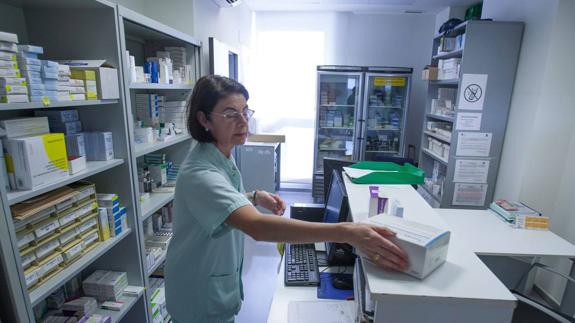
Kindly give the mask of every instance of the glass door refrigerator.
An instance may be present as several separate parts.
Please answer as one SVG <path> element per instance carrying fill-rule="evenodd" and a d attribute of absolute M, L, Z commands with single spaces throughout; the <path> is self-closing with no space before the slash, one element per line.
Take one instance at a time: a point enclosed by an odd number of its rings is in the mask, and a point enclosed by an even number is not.
<path fill-rule="evenodd" d="M 365 67 L 365 79 L 366 89 L 363 95 L 362 115 L 360 123 L 361 127 L 356 143 L 359 149 L 358 160 L 384 160 L 387 156 L 404 157 L 405 129 L 412 73 L 412 68 L 390 67 Z"/>
<path fill-rule="evenodd" d="M 363 76 L 361 67 L 343 66 L 317 66 L 318 74 L 317 78 L 318 86 L 316 126 L 314 150 L 314 159 L 312 183 L 312 195 L 317 201 L 324 198 L 323 157 L 352 160 L 359 154 L 359 148 L 355 141 L 361 128 L 357 121 L 360 114 Z"/>

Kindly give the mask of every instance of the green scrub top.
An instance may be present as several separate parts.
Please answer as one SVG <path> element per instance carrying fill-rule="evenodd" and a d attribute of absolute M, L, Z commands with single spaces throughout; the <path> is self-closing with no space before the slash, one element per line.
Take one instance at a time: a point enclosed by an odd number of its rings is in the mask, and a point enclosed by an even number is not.
<path fill-rule="evenodd" d="M 240 173 L 233 158 L 226 158 L 212 143 L 198 143 L 188 154 L 179 171 L 173 204 L 173 229 L 174 235 L 168 249 L 165 270 L 165 285 L 167 309 L 174 321 L 179 323 L 196 322 L 231 322 L 239 311 L 243 297 L 243 290 L 241 276 L 244 248 L 244 233 L 226 224 L 225 221 L 232 212 L 243 206 L 251 204 L 245 195 Z"/>

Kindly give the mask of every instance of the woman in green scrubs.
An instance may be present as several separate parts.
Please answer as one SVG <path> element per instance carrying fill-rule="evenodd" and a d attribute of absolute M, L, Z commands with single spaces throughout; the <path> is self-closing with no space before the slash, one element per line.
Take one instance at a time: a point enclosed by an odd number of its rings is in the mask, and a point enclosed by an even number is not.
<path fill-rule="evenodd" d="M 245 192 L 239 171 L 231 154 L 233 146 L 245 144 L 248 134 L 248 122 L 254 112 L 247 107 L 248 91 L 240 83 L 225 77 L 211 75 L 200 78 L 194 87 L 188 111 L 188 130 L 197 143 L 191 150 L 180 168 L 173 204 L 173 222 L 174 236 L 168 249 L 165 273 L 166 299 L 168 311 L 176 323 L 201 322 L 232 322 L 240 309 L 243 296 L 243 290 L 241 277 L 244 247 L 244 233 L 259 241 L 302 243 L 309 243 L 327 241 L 349 243 L 370 257 L 373 262 L 385 269 L 404 270 L 408 262 L 405 252 L 387 239 L 395 235 L 387 229 L 363 224 L 344 223 L 332 224 L 306 222 L 282 217 L 261 214 L 254 206 L 259 205 L 278 215 L 284 214 L 285 204 L 279 196 L 263 191 Z"/>

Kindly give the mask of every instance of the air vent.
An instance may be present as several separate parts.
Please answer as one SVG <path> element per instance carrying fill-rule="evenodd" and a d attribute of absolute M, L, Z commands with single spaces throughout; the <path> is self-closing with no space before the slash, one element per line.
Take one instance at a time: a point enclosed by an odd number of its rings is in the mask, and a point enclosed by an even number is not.
<path fill-rule="evenodd" d="M 215 2 L 219 7 L 224 8 L 229 8 L 238 6 L 241 2 L 241 0 L 213 0 L 214 4 Z"/>

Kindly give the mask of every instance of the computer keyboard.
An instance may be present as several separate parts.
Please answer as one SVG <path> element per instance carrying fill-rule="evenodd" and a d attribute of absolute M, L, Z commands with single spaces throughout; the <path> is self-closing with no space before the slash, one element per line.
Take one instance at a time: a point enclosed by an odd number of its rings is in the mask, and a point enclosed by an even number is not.
<path fill-rule="evenodd" d="M 315 246 L 314 244 L 286 244 L 285 261 L 285 273 L 284 282 L 286 286 L 300 286 L 319 285 L 319 277 Z"/>

